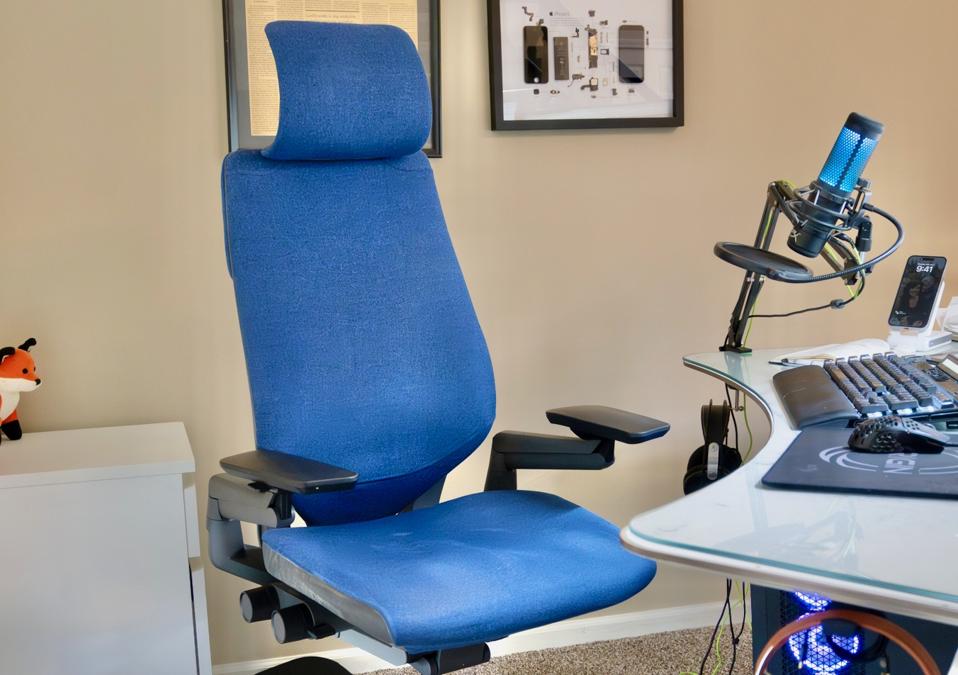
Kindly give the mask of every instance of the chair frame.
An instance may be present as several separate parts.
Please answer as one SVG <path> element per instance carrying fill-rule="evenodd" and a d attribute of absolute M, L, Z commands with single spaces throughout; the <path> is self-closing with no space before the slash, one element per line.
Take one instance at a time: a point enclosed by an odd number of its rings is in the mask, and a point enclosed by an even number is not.
<path fill-rule="evenodd" d="M 221 467 L 227 472 L 210 478 L 207 520 L 210 559 L 215 567 L 259 585 L 240 594 L 242 615 L 248 623 L 271 620 L 276 639 L 282 643 L 305 639 L 320 639 L 334 635 L 395 665 L 410 664 L 422 675 L 441 675 L 484 663 L 491 657 L 487 643 L 425 653 L 412 653 L 367 634 L 312 599 L 269 574 L 263 559 L 262 536 L 267 529 L 290 526 L 294 522 L 291 495 L 350 489 L 359 477 L 353 472 L 316 461 L 265 450 L 258 450 L 222 459 Z M 549 421 L 569 428 L 576 437 L 505 431 L 494 436 L 484 491 L 517 489 L 517 469 L 567 469 L 602 470 L 614 464 L 614 441 L 636 444 L 660 437 L 669 431 L 669 424 L 651 418 L 603 406 L 578 406 L 547 411 Z M 439 503 L 444 478 L 403 510 L 426 509 Z M 246 544 L 242 530 L 242 522 L 257 524 L 257 545 Z M 302 671 L 295 661 L 268 672 L 272 675 Z M 323 666 L 329 674 L 346 672 L 331 660 Z"/>

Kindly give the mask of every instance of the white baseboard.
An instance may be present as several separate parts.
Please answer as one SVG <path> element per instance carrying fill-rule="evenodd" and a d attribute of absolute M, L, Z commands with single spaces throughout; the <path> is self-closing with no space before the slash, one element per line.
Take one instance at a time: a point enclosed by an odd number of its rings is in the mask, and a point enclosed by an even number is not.
<path fill-rule="evenodd" d="M 677 607 L 568 620 L 516 634 L 489 644 L 493 656 L 609 640 L 635 637 L 648 634 L 709 626 L 713 625 L 721 608 L 721 603 L 705 603 Z M 364 673 L 394 666 L 358 648 L 343 648 L 309 654 L 335 660 L 352 673 Z M 213 669 L 214 675 L 252 675 L 290 660 L 289 657 L 216 665 Z"/>

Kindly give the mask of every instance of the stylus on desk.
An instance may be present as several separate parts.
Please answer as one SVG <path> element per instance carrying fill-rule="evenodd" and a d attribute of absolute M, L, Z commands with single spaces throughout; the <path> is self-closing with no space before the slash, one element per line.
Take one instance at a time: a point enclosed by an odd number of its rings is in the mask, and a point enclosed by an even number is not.
<path fill-rule="evenodd" d="M 780 360 L 769 360 L 768 363 L 774 365 L 786 366 L 791 367 L 803 365 L 819 365 L 824 360 L 820 359 L 790 359 L 784 358 Z"/>

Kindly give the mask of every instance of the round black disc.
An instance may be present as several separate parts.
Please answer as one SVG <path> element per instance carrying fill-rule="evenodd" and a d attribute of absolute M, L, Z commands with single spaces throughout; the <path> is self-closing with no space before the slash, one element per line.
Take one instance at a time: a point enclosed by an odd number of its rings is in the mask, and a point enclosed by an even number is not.
<path fill-rule="evenodd" d="M 714 248 L 715 255 L 726 262 L 751 272 L 757 273 L 777 281 L 790 282 L 804 281 L 812 277 L 813 273 L 804 265 L 780 254 L 764 250 L 751 246 L 729 242 L 718 242 Z"/>

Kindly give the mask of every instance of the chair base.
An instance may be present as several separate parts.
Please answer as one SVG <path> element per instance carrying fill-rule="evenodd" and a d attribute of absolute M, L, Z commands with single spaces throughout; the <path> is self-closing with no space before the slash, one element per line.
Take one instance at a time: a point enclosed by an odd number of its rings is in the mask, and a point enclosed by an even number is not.
<path fill-rule="evenodd" d="M 260 672 L 258 675 L 350 675 L 349 671 L 334 661 L 318 657 L 303 657 Z"/>

